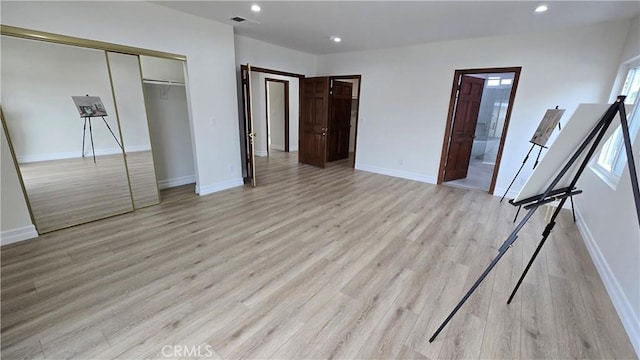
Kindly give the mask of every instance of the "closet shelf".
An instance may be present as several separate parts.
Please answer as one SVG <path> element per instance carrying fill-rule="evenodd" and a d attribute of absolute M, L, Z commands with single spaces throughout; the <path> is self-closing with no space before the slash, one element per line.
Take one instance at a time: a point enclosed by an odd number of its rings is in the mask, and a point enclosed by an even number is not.
<path fill-rule="evenodd" d="M 152 84 L 169 85 L 184 86 L 185 84 L 184 82 L 180 82 L 168 80 L 159 80 L 143 79 L 143 82 L 146 83 Z"/>

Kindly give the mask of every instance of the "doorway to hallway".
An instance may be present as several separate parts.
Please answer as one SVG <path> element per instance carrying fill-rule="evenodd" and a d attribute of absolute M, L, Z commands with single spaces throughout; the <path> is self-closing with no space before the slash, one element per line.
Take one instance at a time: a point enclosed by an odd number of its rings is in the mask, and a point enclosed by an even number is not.
<path fill-rule="evenodd" d="M 438 184 L 443 183 L 450 185 L 481 190 L 493 193 L 516 92 L 521 68 L 496 68 L 455 70 L 451 99 L 446 127 L 438 179 Z"/>

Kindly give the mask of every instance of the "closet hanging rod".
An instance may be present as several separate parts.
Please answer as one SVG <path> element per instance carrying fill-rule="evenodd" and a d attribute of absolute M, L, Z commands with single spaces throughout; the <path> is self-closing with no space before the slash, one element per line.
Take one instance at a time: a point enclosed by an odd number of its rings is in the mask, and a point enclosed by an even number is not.
<path fill-rule="evenodd" d="M 145 83 L 156 84 L 167 85 L 171 85 L 184 86 L 185 84 L 184 82 L 180 82 L 168 80 L 157 80 L 143 79 L 144 84 Z"/>

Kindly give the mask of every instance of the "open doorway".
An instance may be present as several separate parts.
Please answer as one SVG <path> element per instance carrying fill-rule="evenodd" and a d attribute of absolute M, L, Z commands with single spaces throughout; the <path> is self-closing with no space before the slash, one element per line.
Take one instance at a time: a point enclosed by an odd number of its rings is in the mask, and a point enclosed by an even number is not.
<path fill-rule="evenodd" d="M 299 129 L 300 133 L 299 138 L 300 145 L 299 162 L 323 168 L 327 166 L 344 166 L 355 167 L 356 156 L 359 103 L 361 84 L 361 75 L 342 75 L 307 78 L 303 79 L 301 95 L 301 112 Z"/>
<path fill-rule="evenodd" d="M 195 192 L 196 176 L 194 150 L 191 129 L 189 122 L 188 99 L 185 83 L 185 62 L 176 60 L 158 58 L 147 56 L 140 56 L 140 65 L 143 79 L 145 103 L 148 117 L 151 141 L 153 145 L 152 149 L 158 184 L 162 200 L 180 191 L 191 193 Z"/>
<path fill-rule="evenodd" d="M 285 160 L 322 167 L 326 165 L 355 167 L 360 90 L 362 81 L 361 75 L 348 75 L 307 78 L 304 75 L 242 64 L 240 68 L 238 94 L 241 99 L 239 111 L 241 152 L 243 177 L 246 184 L 257 186 L 258 167 L 277 163 L 279 159 L 271 159 L 270 152 L 275 149 L 274 155 Z M 288 108 L 288 121 L 284 121 L 284 150 L 280 151 L 278 140 L 273 136 L 279 136 L 281 130 L 266 117 L 271 110 L 271 103 L 279 100 L 271 100 L 269 94 L 270 83 L 283 81 L 289 88 L 284 107 L 285 115 Z"/>
<path fill-rule="evenodd" d="M 275 155 L 286 155 L 286 159 L 293 158 L 297 159 L 298 144 L 299 94 L 300 85 L 305 76 L 301 74 L 291 73 L 278 70 L 256 67 L 244 63 L 240 68 L 239 79 L 241 83 L 239 87 L 240 109 L 239 127 L 242 158 L 242 168 L 245 184 L 251 184 L 256 187 L 259 182 L 256 178 L 260 176 L 256 163 L 263 167 L 268 165 L 271 151 L 275 150 Z M 274 120 L 274 114 L 268 115 L 272 108 L 271 104 L 278 104 L 279 111 L 283 112 L 284 120 Z M 279 94 L 278 99 L 272 99 L 268 91 L 271 86 L 273 94 Z"/>
<path fill-rule="evenodd" d="M 499 68 L 455 70 L 451 99 L 444 138 L 440 169 L 438 177 L 438 184 L 443 183 L 450 185 L 486 191 L 493 194 L 510 117 L 517 88 L 521 67 Z"/>
<path fill-rule="evenodd" d="M 286 152 L 290 152 L 289 135 L 290 128 L 289 119 L 289 81 L 272 78 L 265 78 L 266 112 L 266 143 L 267 153 L 270 154 L 272 150 Z"/>
<path fill-rule="evenodd" d="M 355 165 L 355 157 L 359 102 L 361 75 L 354 75 L 352 76 L 334 76 L 330 78 L 333 81 L 331 95 L 331 110 L 329 116 L 329 127 L 330 135 L 327 154 L 327 161 L 332 162 L 339 160 L 343 160 L 338 164 L 346 164 L 354 169 Z M 350 89 L 341 94 L 339 93 L 339 83 L 350 83 Z"/>

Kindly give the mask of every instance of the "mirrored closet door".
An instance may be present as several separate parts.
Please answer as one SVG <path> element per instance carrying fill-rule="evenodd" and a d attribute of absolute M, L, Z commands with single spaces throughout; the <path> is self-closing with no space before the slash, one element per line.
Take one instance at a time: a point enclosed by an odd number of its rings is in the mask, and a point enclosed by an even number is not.
<path fill-rule="evenodd" d="M 136 208 L 159 203 L 159 199 L 147 122 L 138 57 L 67 45 L 24 39 L 3 35 L 1 45 L 1 68 L 2 86 L 1 103 L 4 123 L 27 196 L 29 206 L 39 234 L 132 211 Z"/>
<path fill-rule="evenodd" d="M 160 203 L 160 198 L 158 190 L 148 123 L 139 56 L 111 52 L 107 52 L 109 65 L 118 115 L 121 126 L 127 165 L 131 186 L 134 207 L 139 208 Z"/>

